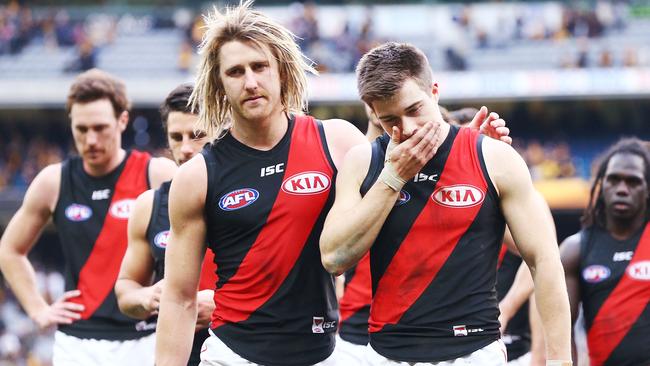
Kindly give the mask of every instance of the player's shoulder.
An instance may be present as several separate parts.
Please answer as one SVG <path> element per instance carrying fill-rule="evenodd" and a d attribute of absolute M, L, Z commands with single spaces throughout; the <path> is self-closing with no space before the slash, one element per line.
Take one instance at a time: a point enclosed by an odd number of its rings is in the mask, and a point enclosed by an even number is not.
<path fill-rule="evenodd" d="M 58 190 L 60 185 L 62 169 L 63 163 L 55 163 L 47 166 L 40 171 L 34 179 L 31 186 L 36 186 L 42 189 L 50 188 Z"/>
<path fill-rule="evenodd" d="M 152 157 L 150 161 L 149 168 L 149 178 L 151 183 L 151 187 L 155 188 L 159 187 L 161 183 L 172 179 L 178 167 L 175 162 L 165 157 Z"/>
<path fill-rule="evenodd" d="M 582 232 L 578 232 L 564 239 L 560 245 L 560 254 L 562 262 L 566 270 L 570 268 L 576 268 L 580 257 L 581 251 Z"/>

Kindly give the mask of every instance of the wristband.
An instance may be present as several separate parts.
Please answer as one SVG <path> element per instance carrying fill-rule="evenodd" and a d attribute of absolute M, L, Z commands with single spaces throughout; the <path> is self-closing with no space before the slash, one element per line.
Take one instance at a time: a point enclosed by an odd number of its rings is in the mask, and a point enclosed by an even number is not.
<path fill-rule="evenodd" d="M 573 365 L 572 361 L 562 360 L 547 360 L 546 362 L 546 366 L 571 366 Z"/>
<path fill-rule="evenodd" d="M 396 192 L 400 192 L 401 188 L 406 184 L 406 181 L 399 176 L 390 162 L 391 161 L 386 161 L 384 166 L 377 180 L 383 183 Z"/>

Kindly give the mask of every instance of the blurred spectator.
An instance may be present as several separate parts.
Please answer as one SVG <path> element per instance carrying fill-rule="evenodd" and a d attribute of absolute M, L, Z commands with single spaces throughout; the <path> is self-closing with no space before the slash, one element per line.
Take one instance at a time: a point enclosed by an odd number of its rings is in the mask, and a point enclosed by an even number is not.
<path fill-rule="evenodd" d="M 524 142 L 518 139 L 513 145 L 514 145 L 526 162 L 531 173 L 533 180 L 544 180 L 575 177 L 577 173 L 568 143 L 564 142 L 554 143 L 547 143 L 543 145 L 537 141 Z"/>

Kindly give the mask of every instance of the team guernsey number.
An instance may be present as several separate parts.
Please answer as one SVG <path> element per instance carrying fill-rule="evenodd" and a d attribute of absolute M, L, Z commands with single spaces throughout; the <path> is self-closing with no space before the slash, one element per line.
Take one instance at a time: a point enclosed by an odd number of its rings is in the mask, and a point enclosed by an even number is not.
<path fill-rule="evenodd" d="M 321 172 L 311 172 L 305 172 L 294 175 L 288 178 L 283 182 L 282 189 L 285 192 L 290 194 L 305 195 L 317 194 L 328 190 L 330 186 L 330 178 Z"/>
<path fill-rule="evenodd" d="M 250 205 L 256 201 L 259 197 L 259 193 L 257 190 L 250 188 L 245 188 L 232 191 L 226 194 L 220 198 L 219 202 L 219 206 L 222 210 L 227 211 L 231 211 L 243 208 Z"/>

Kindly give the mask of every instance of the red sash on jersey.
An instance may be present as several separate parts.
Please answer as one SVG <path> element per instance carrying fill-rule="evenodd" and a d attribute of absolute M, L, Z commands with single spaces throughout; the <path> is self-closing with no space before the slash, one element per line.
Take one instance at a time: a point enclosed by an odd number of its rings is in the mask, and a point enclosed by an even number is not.
<path fill-rule="evenodd" d="M 216 273 L 217 266 L 214 261 L 215 256 L 213 250 L 206 250 L 202 266 L 199 284 L 199 291 L 208 289 L 213 290 L 218 279 Z"/>
<path fill-rule="evenodd" d="M 127 225 L 128 219 L 117 217 L 110 212 L 114 209 L 118 211 L 119 207 L 114 207 L 114 203 L 124 200 L 134 200 L 140 194 L 148 189 L 147 176 L 147 165 L 151 156 L 147 153 L 140 152 L 133 150 L 130 154 L 123 170 L 115 186 L 111 203 L 105 217 L 102 229 L 94 245 L 90 255 L 80 272 L 77 287 L 82 295 L 69 301 L 85 305 L 85 309 L 81 314 L 82 319 L 89 319 L 113 290 L 127 246 Z M 127 202 L 121 208 L 130 210 L 133 202 Z"/>
<path fill-rule="evenodd" d="M 344 294 L 339 303 L 340 309 L 340 321 L 343 322 L 345 321 L 365 306 L 370 305 L 372 298 L 372 287 L 370 271 L 370 257 L 368 252 L 358 263 L 353 278 L 346 287 Z"/>
<path fill-rule="evenodd" d="M 474 220 L 483 204 L 478 204 L 460 209 L 436 204 L 430 196 L 426 205 L 420 213 L 379 281 L 372 303 L 369 332 L 380 332 L 386 324 L 396 324 L 432 282 Z M 483 192 L 484 196 L 488 194 L 488 187 L 481 168 L 476 147 L 478 133 L 462 127 L 456 137 L 436 187 L 440 188 L 460 184 L 471 185 Z M 449 222 L 456 223 L 450 226 Z"/>
<path fill-rule="evenodd" d="M 505 244 L 503 242 L 499 253 L 497 265 L 497 270 L 500 269 L 501 266 L 505 257 L 507 250 L 508 252 L 508 248 Z"/>
<path fill-rule="evenodd" d="M 603 365 L 631 328 L 650 301 L 650 280 L 647 272 L 650 267 L 650 224 L 647 224 L 635 251 L 634 255 L 617 285 L 603 304 L 594 318 L 592 325 L 587 334 L 591 366 Z M 635 274 L 646 278 L 645 280 L 632 278 L 630 271 L 638 270 Z M 634 265 L 646 261 L 646 266 L 639 267 Z M 640 274 L 638 271 L 646 271 Z"/>
<path fill-rule="evenodd" d="M 211 327 L 214 329 L 227 323 L 244 321 L 276 293 L 294 267 L 327 201 L 332 184 L 334 170 L 327 161 L 317 124 L 311 116 L 296 116 L 283 180 L 302 173 L 319 172 L 326 175 L 331 180 L 326 190 L 313 195 L 307 201 L 303 196 L 288 193 L 281 187 L 264 226 L 239 266 L 236 273 L 219 289 L 215 291 L 214 299 L 217 306 L 212 316 Z M 309 213 L 297 219 L 291 214 L 292 208 L 299 207 L 308 209 Z M 318 158 L 316 151 L 320 151 L 322 158 Z"/>

